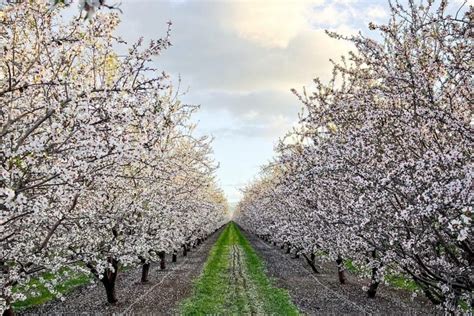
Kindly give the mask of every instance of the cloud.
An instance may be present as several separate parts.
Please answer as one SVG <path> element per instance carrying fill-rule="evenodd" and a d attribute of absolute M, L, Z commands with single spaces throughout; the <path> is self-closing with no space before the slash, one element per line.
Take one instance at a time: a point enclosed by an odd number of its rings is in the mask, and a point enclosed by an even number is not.
<path fill-rule="evenodd" d="M 454 4 L 455 3 L 459 5 L 461 5 L 465 3 L 468 5 L 474 6 L 474 0 L 454 0 Z"/>
<path fill-rule="evenodd" d="M 333 27 L 338 26 L 342 24 L 347 24 L 351 16 L 349 11 L 345 10 L 345 7 L 336 4 L 332 4 L 324 7 L 323 9 L 313 11 L 313 13 L 311 17 L 313 24 L 328 27 Z"/>
<path fill-rule="evenodd" d="M 287 131 L 297 121 L 297 114 L 300 109 L 300 104 L 296 97 L 289 91 L 285 92 L 274 90 L 245 92 L 219 91 L 202 91 L 193 95 L 193 99 L 203 106 L 200 108 L 210 115 L 201 115 L 199 118 L 202 124 L 205 128 L 204 133 L 213 134 L 216 138 L 233 137 L 265 138 L 270 141 L 275 141 Z M 221 118 L 217 121 L 215 117 Z"/>
<path fill-rule="evenodd" d="M 208 45 L 213 48 L 206 47 L 206 40 L 192 40 L 185 45 L 192 48 L 184 49 L 180 47 L 182 40 L 176 39 L 175 49 L 170 50 L 174 57 L 171 61 L 165 56 L 170 69 L 183 74 L 193 89 L 197 90 L 210 88 L 223 90 L 250 91 L 258 89 L 271 89 L 287 91 L 294 87 L 299 87 L 310 82 L 316 75 L 328 79 L 332 68 L 329 59 L 338 57 L 352 48 L 347 42 L 339 41 L 330 38 L 321 30 L 307 30 L 299 33 L 290 41 L 285 49 L 271 49 L 250 44 L 230 35 L 213 38 L 219 44 Z M 221 47 L 229 47 L 222 51 Z M 205 50 L 211 48 L 211 53 Z M 192 50 L 193 57 L 190 56 Z"/>
<path fill-rule="evenodd" d="M 300 4 L 295 5 L 296 9 L 292 9 L 291 2 L 277 2 L 275 12 L 277 18 L 269 18 L 263 22 L 258 21 L 258 16 L 249 17 L 247 26 L 240 32 L 236 29 L 242 23 L 234 17 L 250 10 L 251 5 L 247 1 L 211 2 L 191 1 L 181 4 L 162 2 L 143 2 L 147 5 L 130 4 L 127 0 L 123 5 L 124 16 L 120 32 L 125 38 L 136 38 L 138 33 L 146 38 L 155 38 L 163 34 L 166 20 L 173 20 L 172 42 L 173 46 L 158 59 L 157 63 L 173 74 L 182 74 L 184 84 L 190 86 L 192 90 L 212 89 L 246 91 L 261 89 L 276 89 L 284 91 L 310 83 L 316 75 L 328 80 L 331 68 L 329 58 L 336 58 L 347 51 L 351 46 L 347 43 L 329 38 L 322 29 L 315 29 L 303 18 L 303 13 L 297 14 L 304 6 Z M 290 11 L 288 21 L 280 17 L 285 7 Z M 280 21 L 280 27 L 273 30 L 269 30 L 275 21 Z M 263 45 L 256 39 L 257 37 L 269 45 Z M 277 47 L 270 45 L 272 41 L 279 43 Z M 257 3 L 270 3 L 274 2 L 257 1 Z M 259 8 L 265 8 L 265 4 L 260 4 Z M 309 3 L 305 0 L 301 3 Z M 283 31 L 288 27 L 289 31 Z M 267 27 L 259 24 L 264 23 Z"/>
<path fill-rule="evenodd" d="M 250 137 L 251 138 L 265 138 L 272 142 L 276 142 L 280 136 L 284 136 L 291 126 L 297 124 L 296 120 L 282 115 L 269 115 L 265 121 L 241 122 L 232 126 L 216 128 L 210 131 L 212 135 L 221 138 Z"/>
<path fill-rule="evenodd" d="M 383 7 L 379 6 L 372 6 L 368 8 L 367 12 L 367 16 L 372 19 L 375 20 L 383 19 L 388 17 L 388 15 L 386 11 Z"/>
<path fill-rule="evenodd" d="M 334 0 L 333 2 L 337 4 L 350 5 L 354 5 L 361 1 L 359 0 Z"/>
<path fill-rule="evenodd" d="M 295 1 L 273 0 L 254 0 L 252 1 L 235 1 L 230 4 L 231 15 L 230 22 L 233 28 L 241 38 L 252 41 L 260 45 L 265 47 L 286 48 L 291 40 L 300 32 L 309 27 L 309 13 L 314 5 L 321 5 L 325 0 L 303 0 Z"/>
<path fill-rule="evenodd" d="M 255 110 L 249 110 L 248 112 L 244 113 L 243 118 L 245 120 L 250 121 L 254 120 L 259 117 L 260 114 L 261 113 Z"/>
<path fill-rule="evenodd" d="M 188 100 L 202 105 L 202 109 L 213 112 L 220 110 L 226 110 L 234 118 L 247 121 L 258 120 L 263 120 L 270 115 L 281 115 L 295 118 L 300 108 L 300 104 L 296 97 L 289 91 L 271 90 L 259 90 L 242 92 L 229 90 L 200 90 L 190 95 Z"/>

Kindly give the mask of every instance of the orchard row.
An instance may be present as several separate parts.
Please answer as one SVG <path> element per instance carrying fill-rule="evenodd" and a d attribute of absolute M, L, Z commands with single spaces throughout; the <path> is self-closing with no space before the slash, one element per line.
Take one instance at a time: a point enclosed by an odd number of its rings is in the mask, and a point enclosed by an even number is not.
<path fill-rule="evenodd" d="M 146 271 L 150 262 L 160 260 L 164 253 L 174 253 L 208 236 L 227 221 L 227 203 L 213 176 L 216 165 L 211 157 L 212 151 L 209 137 L 194 137 L 191 116 L 198 108 L 179 102 L 179 91 L 174 90 L 167 75 L 156 70 L 152 60 L 170 46 L 169 29 L 165 37 L 144 44 L 142 38 L 130 46 L 113 33 L 120 21 L 115 10 L 100 10 L 90 19 L 62 17 L 64 4 L 60 0 L 54 7 L 48 1 L 34 0 L 5 5 L 0 10 L 0 69 L 0 270 L 0 311 L 12 314 L 11 303 L 25 298 L 24 293 L 12 290 L 20 285 L 26 292 L 31 277 L 43 272 L 77 271 L 92 273 L 105 285 L 109 302 L 116 301 L 114 283 L 120 265 L 143 265 Z M 50 290 L 54 293 L 54 285 L 40 278 Z M 93 11 L 86 1 L 87 15 Z"/>
<path fill-rule="evenodd" d="M 397 1 L 392 1 L 390 22 L 385 25 L 369 25 L 376 33 L 373 39 L 360 35 L 343 38 L 335 34 L 330 35 L 353 43 L 355 49 L 348 58 L 334 64 L 333 79 L 325 85 L 316 79 L 311 90 L 296 94 L 303 105 L 299 125 L 279 143 L 275 159 L 263 169 L 261 178 L 246 188 L 243 199 L 238 207 L 238 222 L 245 228 L 268 240 L 289 246 L 295 252 L 304 254 L 310 260 L 329 260 L 338 265 L 340 281 L 344 284 L 344 263 L 351 262 L 371 281 L 367 289 L 368 297 L 375 297 L 378 286 L 388 274 L 395 274 L 414 281 L 418 287 L 432 302 L 450 310 L 460 311 L 472 308 L 474 249 L 472 237 L 473 203 L 473 166 L 472 57 L 472 26 L 473 8 L 451 8 L 445 0 L 437 5 L 430 1 L 423 1 L 421 6 L 410 0 L 405 7 Z"/>

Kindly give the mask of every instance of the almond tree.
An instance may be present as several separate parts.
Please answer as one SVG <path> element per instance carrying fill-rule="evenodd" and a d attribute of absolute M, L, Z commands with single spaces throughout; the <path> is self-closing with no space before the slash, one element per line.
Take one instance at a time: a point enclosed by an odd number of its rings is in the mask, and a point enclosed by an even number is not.
<path fill-rule="evenodd" d="M 75 18 L 67 20 L 61 16 L 61 8 L 42 1 L 27 1 L 2 7 L 1 35 L 2 55 L 0 89 L 0 147 L 0 220 L 1 308 L 12 314 L 10 303 L 25 296 L 21 293 L 12 294 L 13 285 L 26 284 L 31 276 L 46 270 L 54 272 L 66 266 L 76 270 L 86 267 L 104 283 L 109 302 L 116 301 L 114 282 L 119 264 L 136 264 L 144 250 L 157 247 L 144 238 L 143 224 L 165 225 L 156 240 L 169 233 L 165 223 L 182 212 L 187 216 L 199 208 L 184 209 L 171 203 L 168 198 L 182 185 L 160 171 L 178 164 L 180 173 L 193 169 L 182 156 L 168 154 L 174 146 L 164 147 L 191 137 L 189 118 L 195 107 L 180 104 L 171 98 L 167 75 L 151 67 L 152 57 L 157 56 L 170 45 L 169 34 L 144 46 L 142 39 L 130 46 L 112 34 L 120 19 L 115 11 L 99 12 L 87 21 Z M 203 164 L 211 164 L 207 156 L 199 153 L 198 147 L 209 146 L 204 140 L 197 139 L 188 153 Z M 225 208 L 220 205 L 212 206 L 214 230 L 225 221 Z M 128 46 L 124 55 L 116 53 L 117 46 Z M 160 186 L 170 184 L 169 192 L 160 193 Z M 192 216 L 210 216 L 207 212 Z M 201 219 L 200 223 L 208 223 L 210 219 Z M 207 174 L 207 179 L 212 179 L 212 172 Z"/>
<path fill-rule="evenodd" d="M 357 50 L 334 67 L 334 79 L 326 85 L 315 79 L 314 93 L 297 94 L 307 111 L 300 122 L 303 127 L 294 137 L 300 140 L 296 145 L 281 145 L 275 163 L 286 172 L 270 191 L 286 194 L 274 200 L 271 209 L 281 209 L 271 221 L 281 220 L 279 235 L 288 234 L 298 249 L 312 243 L 314 248 L 329 254 L 330 259 L 353 259 L 372 279 L 367 292 L 369 297 L 373 297 L 385 273 L 401 273 L 413 279 L 432 302 L 454 311 L 463 303 L 472 304 L 472 227 L 472 110 L 470 106 L 472 59 L 470 32 L 472 9 L 459 9 L 454 17 L 447 13 L 447 1 L 442 1 L 437 7 L 429 0 L 421 6 L 409 1 L 406 8 L 397 2 L 391 3 L 392 17 L 387 25 L 376 26 L 371 24 L 371 28 L 379 31 L 379 42 L 361 35 L 345 38 L 332 33 L 332 36 L 353 42 Z M 260 223 L 254 217 L 265 219 L 264 226 L 269 224 L 265 211 L 255 212 L 252 207 L 261 203 L 261 198 L 240 205 L 243 222 Z"/>

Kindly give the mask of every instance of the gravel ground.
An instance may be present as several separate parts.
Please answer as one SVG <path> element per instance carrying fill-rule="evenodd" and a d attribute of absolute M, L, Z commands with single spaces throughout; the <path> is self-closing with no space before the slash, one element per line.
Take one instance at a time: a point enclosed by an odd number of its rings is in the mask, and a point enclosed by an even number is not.
<path fill-rule="evenodd" d="M 159 270 L 159 264 L 152 264 L 149 274 L 149 282 L 145 284 L 140 283 L 141 267 L 118 274 L 116 289 L 119 302 L 113 305 L 106 302 L 105 291 L 102 284 L 98 283 L 93 286 L 79 287 L 68 294 L 63 302 L 57 300 L 49 302 L 37 308 L 24 311 L 20 315 L 108 315 L 116 314 L 139 315 L 176 315 L 178 304 L 185 298 L 192 294 L 192 282 L 201 272 L 208 256 L 210 249 L 217 239 L 221 231 L 220 229 L 198 247 L 189 251 L 187 257 L 178 256 L 178 263 L 171 263 L 171 255 L 167 255 L 167 266 L 165 270 Z"/>
<path fill-rule="evenodd" d="M 335 265 L 323 265 L 320 274 L 314 274 L 304 258 L 293 259 L 277 246 L 271 246 L 255 236 L 242 230 L 243 233 L 260 256 L 264 259 L 268 276 L 274 278 L 277 286 L 288 290 L 294 304 L 304 313 L 310 315 L 338 315 L 342 314 L 359 315 L 365 314 L 382 315 L 429 315 L 440 314 L 427 299 L 420 297 L 413 300 L 408 292 L 380 285 L 376 297 L 372 299 L 367 298 L 366 293 L 362 290 L 363 286 L 368 284 L 367 280 L 361 280 L 347 273 L 347 284 L 340 286 L 337 276 L 337 269 Z"/>

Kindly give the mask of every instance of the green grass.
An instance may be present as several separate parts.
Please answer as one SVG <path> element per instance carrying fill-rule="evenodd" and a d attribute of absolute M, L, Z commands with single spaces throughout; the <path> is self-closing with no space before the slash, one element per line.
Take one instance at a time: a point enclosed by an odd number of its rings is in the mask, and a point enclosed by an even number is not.
<path fill-rule="evenodd" d="M 414 292 L 420 290 L 420 288 L 416 282 L 411 279 L 399 274 L 388 274 L 384 276 L 384 280 L 392 287 L 405 290 L 412 292 Z"/>
<path fill-rule="evenodd" d="M 69 268 L 66 267 L 61 269 L 57 273 L 45 272 L 34 278 L 30 279 L 26 286 L 16 286 L 13 288 L 13 292 L 18 293 L 22 293 L 26 295 L 26 299 L 22 301 L 17 301 L 13 303 L 14 310 L 22 310 L 43 304 L 56 298 L 56 297 L 44 284 L 40 282 L 40 278 L 50 281 L 56 280 L 55 291 L 61 294 L 67 294 L 75 288 L 79 286 L 85 285 L 90 283 L 93 277 L 87 273 L 83 273 L 75 272 Z M 119 272 L 126 272 L 133 268 L 133 266 L 125 266 L 119 265 Z"/>
<path fill-rule="evenodd" d="M 353 261 L 349 259 L 350 260 L 344 260 L 344 266 L 346 270 L 355 275 L 360 274 L 361 272 L 359 268 L 353 263 Z"/>
<path fill-rule="evenodd" d="M 42 273 L 41 276 L 37 278 L 32 278 L 26 286 L 17 286 L 13 288 L 13 292 L 26 294 L 26 299 L 22 301 L 18 301 L 13 303 L 14 310 L 21 310 L 43 304 L 55 298 L 55 295 L 49 291 L 47 287 L 39 280 L 40 277 L 48 281 L 56 280 L 57 282 L 54 288 L 58 292 L 65 295 L 76 287 L 90 283 L 91 277 L 87 274 L 74 272 L 67 268 L 64 268 L 56 274 L 49 272 Z"/>
<path fill-rule="evenodd" d="M 181 313 L 188 315 L 217 314 L 241 314 L 245 310 L 246 306 L 253 305 L 262 306 L 264 314 L 281 315 L 299 315 L 298 311 L 291 301 L 287 291 L 274 287 L 271 280 L 265 274 L 263 260 L 258 256 L 248 241 L 241 233 L 237 226 L 233 223 L 230 223 L 221 234 L 216 243 L 211 250 L 202 274 L 195 283 L 192 297 L 184 301 L 181 307 Z M 250 287 L 255 289 L 255 295 L 239 295 L 237 298 L 229 296 L 231 292 L 229 278 L 229 260 L 231 245 L 238 245 L 243 252 L 244 258 L 244 269 L 251 283 Z M 252 297 L 253 302 L 249 302 L 249 297 Z"/>
<path fill-rule="evenodd" d="M 230 231 L 228 226 L 221 234 L 216 243 L 211 250 L 203 272 L 199 279 L 194 285 L 193 294 L 192 298 L 185 301 L 182 307 L 183 313 L 188 314 L 211 313 L 217 313 L 224 308 L 227 286 L 227 282 L 226 277 L 228 264 L 227 259 L 229 252 L 228 245 Z"/>
<path fill-rule="evenodd" d="M 410 292 L 414 292 L 419 290 L 420 288 L 417 283 L 410 278 L 400 274 L 391 273 L 387 273 L 384 277 L 384 281 L 390 286 L 394 288 L 405 290 Z M 369 271 L 365 271 L 354 263 L 352 260 L 345 260 L 344 263 L 346 270 L 355 275 L 363 275 Z"/>

